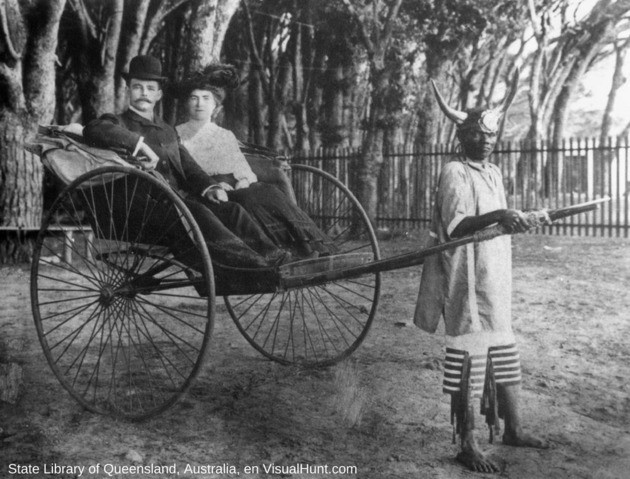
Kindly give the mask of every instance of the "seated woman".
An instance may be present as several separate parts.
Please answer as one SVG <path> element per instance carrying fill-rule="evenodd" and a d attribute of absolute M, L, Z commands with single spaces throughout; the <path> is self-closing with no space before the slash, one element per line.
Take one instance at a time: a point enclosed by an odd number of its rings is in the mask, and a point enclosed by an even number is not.
<path fill-rule="evenodd" d="M 210 65 L 202 71 L 192 75 L 177 86 L 178 96 L 185 99 L 189 121 L 175 127 L 184 146 L 205 171 L 215 178 L 226 192 L 228 201 L 234 201 L 244 207 L 261 225 L 266 234 L 276 245 L 288 249 L 299 257 L 315 257 L 332 253 L 334 246 L 331 239 L 321 231 L 308 216 L 284 193 L 274 185 L 259 182 L 239 147 L 238 141 L 232 132 L 216 125 L 213 120 L 214 115 L 225 96 L 225 88 L 238 86 L 238 77 L 233 67 L 224 65 Z"/>

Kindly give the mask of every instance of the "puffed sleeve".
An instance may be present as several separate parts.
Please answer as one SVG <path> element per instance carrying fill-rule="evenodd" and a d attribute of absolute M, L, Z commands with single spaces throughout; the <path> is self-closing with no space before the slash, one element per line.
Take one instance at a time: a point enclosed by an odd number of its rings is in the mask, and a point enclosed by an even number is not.
<path fill-rule="evenodd" d="M 443 224 L 449 237 L 461 221 L 466 217 L 476 215 L 476 207 L 471 176 L 465 169 L 469 167 L 458 161 L 453 161 L 446 164 L 441 172 L 436 200 L 437 204 Z"/>
<path fill-rule="evenodd" d="M 233 162 L 234 168 L 233 175 L 237 181 L 246 180 L 251 184 L 257 182 L 257 176 L 256 176 L 244 155 L 241 151 L 240 146 L 236 137 L 231 131 L 225 130 L 225 135 L 229 138 L 230 146 L 233 152 Z"/>

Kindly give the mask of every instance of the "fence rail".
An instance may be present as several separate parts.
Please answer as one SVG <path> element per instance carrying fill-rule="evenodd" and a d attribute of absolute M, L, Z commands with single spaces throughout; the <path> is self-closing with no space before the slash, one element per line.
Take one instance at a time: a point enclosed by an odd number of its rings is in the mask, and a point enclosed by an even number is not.
<path fill-rule="evenodd" d="M 546 141 L 528 142 L 507 142 L 498 144 L 491 159 L 502 171 L 509 207 L 518 209 L 559 208 L 607 196 L 612 199 L 596 211 L 563 220 L 553 225 L 543 227 L 542 233 L 594 236 L 630 237 L 630 148 L 626 137 L 599 143 L 598 139 L 570 139 L 556 145 Z M 422 149 L 409 150 L 399 149 L 385 153 L 378 177 L 377 188 L 378 194 L 377 227 L 406 231 L 425 228 L 429 226 L 435 190 L 442 166 L 447 162 L 458 158 L 459 152 L 451 146 L 432 145 Z M 315 166 L 329 172 L 349 186 L 352 191 L 358 191 L 356 175 L 360 161 L 360 154 L 357 150 L 337 149 L 295 154 L 291 161 Z"/>

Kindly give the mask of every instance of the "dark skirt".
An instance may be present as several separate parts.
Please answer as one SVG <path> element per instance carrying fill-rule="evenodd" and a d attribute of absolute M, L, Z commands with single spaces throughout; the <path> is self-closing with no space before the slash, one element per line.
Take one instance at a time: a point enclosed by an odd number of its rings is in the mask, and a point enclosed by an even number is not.
<path fill-rule="evenodd" d="M 320 230 L 310 217 L 273 185 L 257 182 L 246 188 L 228 192 L 228 199 L 239 204 L 259 222 L 268 237 L 277 245 L 288 249 L 299 256 L 326 255 L 334 253 L 335 249 L 333 242 L 325 233 Z"/>

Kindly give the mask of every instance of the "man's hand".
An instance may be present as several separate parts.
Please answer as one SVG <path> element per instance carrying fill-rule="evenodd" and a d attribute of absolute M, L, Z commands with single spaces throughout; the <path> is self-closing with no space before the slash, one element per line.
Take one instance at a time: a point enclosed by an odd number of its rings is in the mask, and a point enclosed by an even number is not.
<path fill-rule="evenodd" d="M 225 182 L 219 182 L 219 186 L 225 191 L 233 191 L 234 188 L 229 184 Z"/>
<path fill-rule="evenodd" d="M 228 201 L 228 197 L 226 191 L 220 188 L 212 188 L 205 192 L 205 196 L 211 203 L 219 203 Z"/>
<path fill-rule="evenodd" d="M 526 216 L 531 227 L 538 227 L 542 225 L 549 225 L 554 224 L 550 217 L 546 209 L 542 209 L 540 210 L 536 210 L 524 212 Z"/>
<path fill-rule="evenodd" d="M 139 163 L 142 169 L 147 170 L 152 170 L 156 167 L 158 162 L 159 162 L 159 158 L 157 154 L 147 145 L 143 143 L 140 148 L 139 152 L 148 159 L 145 161 L 140 161 Z"/>
<path fill-rule="evenodd" d="M 527 217 L 522 211 L 513 209 L 508 209 L 504 211 L 499 220 L 499 224 L 506 228 L 508 232 L 513 233 L 520 233 L 524 232 L 528 230 L 532 227 L 529 222 Z"/>

